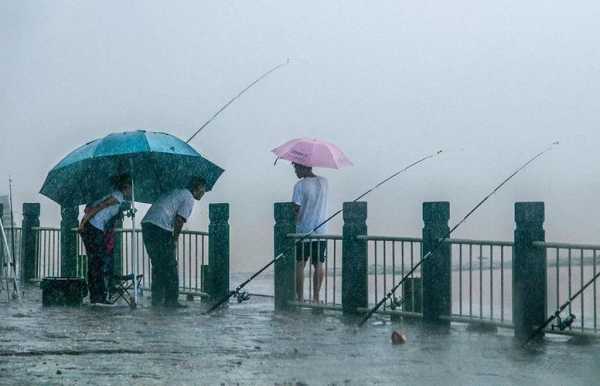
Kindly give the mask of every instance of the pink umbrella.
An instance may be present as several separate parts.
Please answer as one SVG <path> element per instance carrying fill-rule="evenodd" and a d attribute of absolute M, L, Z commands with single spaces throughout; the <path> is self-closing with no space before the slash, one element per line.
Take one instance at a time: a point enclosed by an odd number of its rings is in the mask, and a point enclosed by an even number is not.
<path fill-rule="evenodd" d="M 333 144 L 319 139 L 299 138 L 289 141 L 271 151 L 279 158 L 291 161 L 295 163 L 311 167 L 321 167 L 337 169 L 347 166 L 352 166 L 353 164 L 339 148 Z"/>

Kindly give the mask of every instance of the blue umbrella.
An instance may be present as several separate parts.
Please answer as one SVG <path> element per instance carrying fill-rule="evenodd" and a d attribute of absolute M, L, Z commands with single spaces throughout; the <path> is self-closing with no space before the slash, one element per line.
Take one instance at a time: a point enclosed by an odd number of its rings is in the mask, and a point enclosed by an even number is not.
<path fill-rule="evenodd" d="M 193 177 L 202 177 L 206 182 L 206 189 L 210 190 L 224 170 L 201 156 L 198 152 L 186 143 L 175 137 L 165 133 L 138 130 L 130 132 L 114 133 L 88 143 L 70 153 L 49 172 L 40 192 L 63 206 L 75 206 L 92 202 L 112 192 L 111 177 L 127 173 L 132 177 L 132 202 L 152 203 L 163 193 L 173 189 L 187 187 Z M 135 206 L 132 208 L 132 253 L 134 257 L 133 272 L 135 278 L 138 272 L 137 237 L 135 215 Z M 134 307 L 138 302 L 137 280 L 134 279 Z"/>
<path fill-rule="evenodd" d="M 92 202 L 112 192 L 111 177 L 126 173 L 132 176 L 135 186 L 135 198 L 137 202 L 152 203 L 163 193 L 173 189 L 186 187 L 192 177 L 203 177 L 207 184 L 206 189 L 210 190 L 224 170 L 203 157 L 192 147 L 174 136 L 164 133 L 139 130 L 129 132 L 113 133 L 79 147 L 64 158 L 50 171 L 41 189 L 41 193 L 63 206 L 75 206 Z"/>

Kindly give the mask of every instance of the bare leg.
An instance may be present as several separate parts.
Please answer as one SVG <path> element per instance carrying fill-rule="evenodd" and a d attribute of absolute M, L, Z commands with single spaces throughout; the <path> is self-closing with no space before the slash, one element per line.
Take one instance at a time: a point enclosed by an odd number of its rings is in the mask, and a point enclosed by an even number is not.
<path fill-rule="evenodd" d="M 314 266 L 313 279 L 313 302 L 315 303 L 319 303 L 319 295 L 321 286 L 324 278 L 324 274 L 323 263 L 319 262 Z"/>
<path fill-rule="evenodd" d="M 300 303 L 304 301 L 304 270 L 306 262 L 307 261 L 297 261 L 296 264 L 296 295 L 297 299 Z"/>

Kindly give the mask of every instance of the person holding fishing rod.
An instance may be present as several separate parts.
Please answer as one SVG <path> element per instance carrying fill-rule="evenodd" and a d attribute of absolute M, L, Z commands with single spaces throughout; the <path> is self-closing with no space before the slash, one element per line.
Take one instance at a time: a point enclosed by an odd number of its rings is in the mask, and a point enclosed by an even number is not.
<path fill-rule="evenodd" d="M 292 161 L 296 176 L 300 179 L 294 186 L 292 201 L 296 206 L 296 233 L 307 234 L 323 222 L 327 215 L 327 204 L 328 182 L 326 178 L 314 174 L 312 168 Z M 313 303 L 319 303 L 319 295 L 324 275 L 323 264 L 326 258 L 327 242 L 320 240 L 313 240 L 300 242 L 296 247 L 296 295 L 299 302 L 304 302 L 304 270 L 309 257 L 314 268 L 313 275 L 313 290 L 312 299 Z M 326 224 L 318 229 L 312 234 L 318 235 L 326 233 Z"/>
<path fill-rule="evenodd" d="M 142 221 L 143 241 L 152 264 L 152 280 L 151 284 L 152 300 L 152 306 L 158 306 L 163 305 L 167 307 L 180 308 L 188 307 L 186 305 L 179 303 L 179 279 L 176 254 L 176 247 L 178 238 L 184 224 L 191 215 L 195 201 L 199 201 L 205 193 L 206 183 L 202 177 L 194 177 L 186 189 L 175 189 L 160 196 L 151 206 Z"/>
<path fill-rule="evenodd" d="M 91 304 L 111 304 L 107 299 L 107 278 L 109 288 L 113 274 L 114 230 L 115 223 L 122 215 L 124 209 L 128 206 L 127 201 L 131 199 L 132 187 L 131 176 L 124 174 L 111 178 L 115 190 L 110 194 L 86 207 L 83 217 L 78 228 L 83 240 L 88 258 L 88 286 Z"/>

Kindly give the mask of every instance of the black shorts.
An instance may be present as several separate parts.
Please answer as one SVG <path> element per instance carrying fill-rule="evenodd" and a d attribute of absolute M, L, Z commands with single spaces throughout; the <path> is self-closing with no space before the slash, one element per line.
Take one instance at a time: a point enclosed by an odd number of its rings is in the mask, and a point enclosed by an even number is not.
<path fill-rule="evenodd" d="M 327 242 L 323 240 L 316 241 L 306 241 L 296 244 L 296 259 L 298 262 L 303 261 L 307 261 L 310 257 L 312 265 L 314 265 L 318 262 L 324 263 L 326 259 L 327 255 Z"/>

